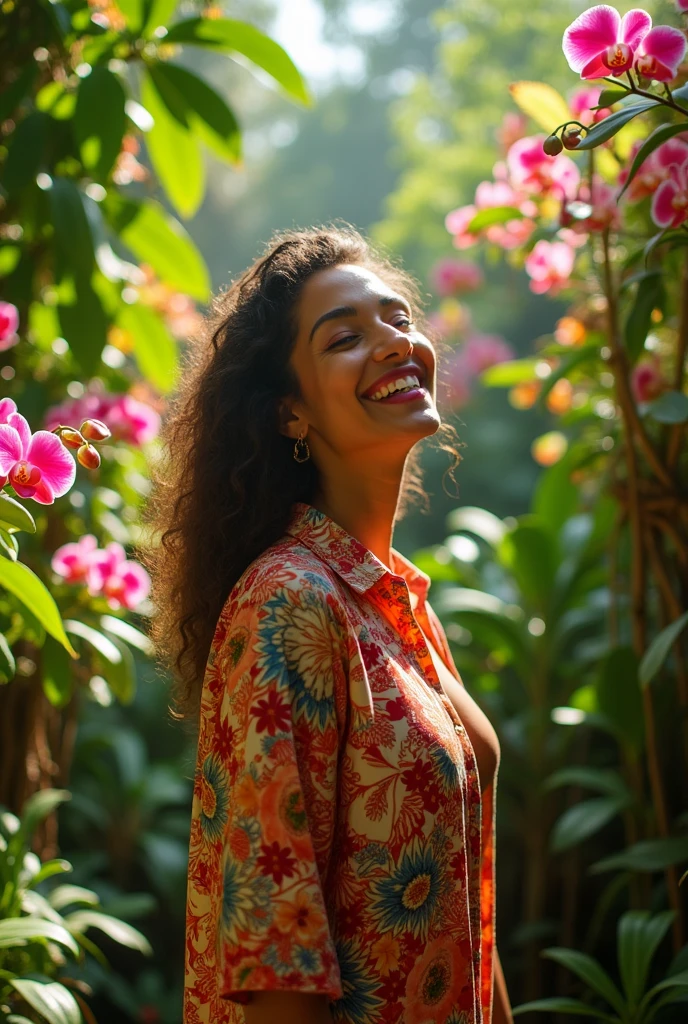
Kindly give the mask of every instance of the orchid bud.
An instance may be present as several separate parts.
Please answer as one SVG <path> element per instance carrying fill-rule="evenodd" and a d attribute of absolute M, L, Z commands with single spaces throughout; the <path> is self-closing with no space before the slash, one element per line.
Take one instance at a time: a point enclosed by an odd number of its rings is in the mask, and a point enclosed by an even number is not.
<path fill-rule="evenodd" d="M 101 460 L 100 455 L 97 450 L 93 445 L 87 443 L 80 447 L 77 453 L 77 461 L 83 466 L 88 469 L 96 469 L 100 466 Z"/>
<path fill-rule="evenodd" d="M 60 437 L 65 446 L 72 449 L 78 449 L 87 442 L 80 432 L 74 428 L 65 428 L 60 431 Z"/>
<path fill-rule="evenodd" d="M 90 418 L 84 421 L 81 426 L 80 430 L 84 437 L 90 441 L 102 441 L 106 440 L 111 436 L 111 432 L 105 423 L 97 419 Z"/>
<path fill-rule="evenodd" d="M 542 148 L 546 155 L 551 156 L 556 156 L 561 152 L 563 147 L 562 142 L 554 132 L 544 142 Z"/>
<path fill-rule="evenodd" d="M 577 148 L 581 141 L 581 129 L 577 127 L 568 127 L 562 134 L 562 143 L 564 148 L 568 150 L 573 150 Z"/>

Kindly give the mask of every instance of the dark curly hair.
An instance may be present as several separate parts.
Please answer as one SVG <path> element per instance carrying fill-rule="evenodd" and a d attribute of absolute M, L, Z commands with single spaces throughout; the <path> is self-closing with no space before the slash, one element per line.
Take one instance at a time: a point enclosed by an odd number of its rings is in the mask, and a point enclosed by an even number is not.
<path fill-rule="evenodd" d="M 416 281 L 373 247 L 350 225 L 291 231 L 275 235 L 260 258 L 213 301 L 203 327 L 184 353 L 178 387 L 164 420 L 159 461 L 153 466 L 153 488 L 143 515 L 150 542 L 139 553 L 152 578 L 152 598 L 156 609 L 149 628 L 160 664 L 177 681 L 174 695 L 177 717 L 196 717 L 206 662 L 217 621 L 229 593 L 249 564 L 284 534 L 294 501 L 311 503 L 319 480 L 313 460 L 299 464 L 292 459 L 293 442 L 278 429 L 278 400 L 290 394 L 299 394 L 299 384 L 289 363 L 298 328 L 293 311 L 306 281 L 315 272 L 341 264 L 359 264 L 378 274 L 407 298 L 416 317 L 421 315 L 421 299 Z M 412 502 L 427 508 L 427 497 L 422 486 L 416 446 L 407 461 L 396 519 L 403 516 Z M 447 471 L 451 478 L 459 460 L 453 428 L 443 424 L 435 436 L 454 461 Z"/>

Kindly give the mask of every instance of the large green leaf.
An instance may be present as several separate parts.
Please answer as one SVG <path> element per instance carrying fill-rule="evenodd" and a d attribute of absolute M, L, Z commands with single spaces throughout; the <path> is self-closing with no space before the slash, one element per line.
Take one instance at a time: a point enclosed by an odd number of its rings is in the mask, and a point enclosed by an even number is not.
<path fill-rule="evenodd" d="M 661 271 L 648 271 L 639 282 L 635 298 L 625 324 L 625 343 L 631 363 L 635 363 L 643 350 L 652 322 L 651 316 L 654 309 L 663 305 L 664 299 L 664 286 Z"/>
<path fill-rule="evenodd" d="M 97 630 L 78 620 L 65 620 L 64 624 L 66 631 L 86 641 L 109 663 L 114 664 L 121 662 L 121 654 L 114 642 Z"/>
<path fill-rule="evenodd" d="M 0 948 L 8 948 L 25 945 L 29 942 L 36 939 L 45 939 L 58 943 L 71 951 L 75 956 L 79 956 L 79 947 L 72 934 L 64 927 L 54 922 L 33 916 L 10 918 L 0 921 Z"/>
<path fill-rule="evenodd" d="M 672 975 L 660 982 L 648 991 L 639 1006 L 639 1013 L 644 1013 L 648 1005 L 661 991 L 668 993 L 653 1006 L 653 1010 L 678 1001 L 686 1002 L 686 994 L 684 990 L 688 990 L 688 969 Z M 679 988 L 679 992 L 666 991 Z M 641 1016 L 642 1020 L 648 1019 Z"/>
<path fill-rule="evenodd" d="M 94 376 L 100 364 L 101 355 L 107 339 L 108 320 L 100 298 L 89 279 L 76 280 L 74 301 L 69 304 L 62 304 L 57 308 L 62 334 L 67 341 L 74 356 L 82 368 L 86 377 Z"/>
<path fill-rule="evenodd" d="M 2 183 L 9 195 L 14 195 L 26 186 L 34 183 L 38 172 L 41 168 L 48 135 L 50 120 L 49 115 L 40 111 L 34 111 L 18 123 L 10 140 L 9 149 L 2 173 Z"/>
<path fill-rule="evenodd" d="M 166 42 L 187 43 L 229 53 L 238 53 L 269 74 L 291 98 L 308 106 L 312 101 L 303 78 L 291 59 L 280 45 L 253 26 L 244 22 L 230 19 L 211 19 L 195 18 L 178 23 L 171 28 L 165 38 Z"/>
<path fill-rule="evenodd" d="M 141 374 L 162 393 L 169 393 L 175 386 L 178 363 L 177 344 L 167 329 L 159 314 L 139 301 L 135 304 L 122 306 L 117 318 L 118 326 L 131 334 L 134 344 L 133 353 Z"/>
<path fill-rule="evenodd" d="M 119 77 L 105 66 L 95 68 L 80 82 L 74 119 L 74 129 L 83 164 L 98 180 L 105 181 L 118 156 L 126 126 L 125 102 L 126 95 Z"/>
<path fill-rule="evenodd" d="M 524 516 L 513 530 L 506 533 L 499 546 L 498 553 L 499 560 L 513 575 L 523 595 L 528 602 L 544 613 L 551 594 L 557 567 L 557 552 L 555 539 L 551 530 L 535 516 Z"/>
<path fill-rule="evenodd" d="M 524 215 L 518 207 L 508 206 L 497 206 L 483 209 L 478 211 L 471 220 L 466 227 L 465 231 L 472 234 L 494 225 L 503 224 L 515 219 L 523 219 Z"/>
<path fill-rule="evenodd" d="M 668 866 L 688 862 L 688 836 L 675 837 L 649 840 L 644 840 L 633 845 L 624 851 L 602 859 L 591 866 L 590 872 L 595 874 L 613 870 L 626 870 L 636 872 L 649 873 L 663 870 Z"/>
<path fill-rule="evenodd" d="M 148 955 L 152 955 L 152 948 L 144 935 L 127 923 L 116 918 L 98 911 L 90 910 L 79 910 L 66 915 L 64 919 L 66 927 L 75 932 L 82 933 L 91 927 L 99 929 L 115 942 Z"/>
<path fill-rule="evenodd" d="M 604 1021 L 610 1024 L 619 1024 L 619 1018 L 605 1013 L 578 1000 L 562 997 L 551 997 L 532 1001 L 513 1007 L 512 1012 L 513 1016 L 534 1011 L 552 1014 L 570 1014 L 578 1016 L 592 1017 L 599 1021 Z"/>
<path fill-rule="evenodd" d="M 0 525 L 31 533 L 36 533 L 36 525 L 34 520 L 29 511 L 19 502 L 8 494 L 0 492 Z"/>
<path fill-rule="evenodd" d="M 101 615 L 100 626 L 107 632 L 115 635 L 148 656 L 153 658 L 155 651 L 154 645 L 149 637 L 125 620 L 111 615 Z"/>
<path fill-rule="evenodd" d="M 556 771 L 545 780 L 544 789 L 551 790 L 566 785 L 573 785 L 591 789 L 609 796 L 624 799 L 629 799 L 629 791 L 621 775 L 613 769 L 603 769 L 579 765 L 572 765 Z"/>
<path fill-rule="evenodd" d="M 630 168 L 627 179 L 617 197 L 617 203 L 634 178 L 643 163 L 651 153 L 666 141 L 676 135 L 686 130 L 685 121 L 677 124 L 664 124 L 655 129 L 643 142 L 635 156 Z"/>
<path fill-rule="evenodd" d="M 570 448 L 564 457 L 541 473 L 536 483 L 531 503 L 532 511 L 552 530 L 559 531 L 564 524 L 575 512 L 579 503 L 578 489 L 571 479 L 573 467 L 570 455 L 574 451 Z"/>
<path fill-rule="evenodd" d="M 567 809 L 559 818 L 553 827 L 550 839 L 550 845 L 553 852 L 562 852 L 580 843 L 601 829 L 628 805 L 628 799 L 615 796 L 606 796 L 580 802 Z"/>
<path fill-rule="evenodd" d="M 75 998 L 69 990 L 59 983 L 47 979 L 43 981 L 25 978 L 11 979 L 10 983 L 26 1002 L 49 1024 L 83 1024 L 83 1020 L 79 1006 Z"/>
<path fill-rule="evenodd" d="M 447 526 L 449 530 L 457 532 L 462 531 L 472 533 L 484 540 L 495 549 L 501 541 L 507 531 L 507 527 L 502 519 L 487 510 L 477 506 L 464 506 L 452 511 L 447 518 Z"/>
<path fill-rule="evenodd" d="M 94 891 L 69 883 L 65 883 L 54 889 L 49 895 L 48 900 L 51 906 L 56 910 L 60 911 L 68 906 L 78 904 L 92 906 L 98 906 L 99 902 L 99 897 Z"/>
<path fill-rule="evenodd" d="M 638 753 L 643 749 L 645 736 L 645 726 L 642 696 L 638 680 L 638 660 L 631 647 L 617 647 L 608 652 L 601 661 L 596 685 L 599 711 L 608 719 L 618 738 Z"/>
<path fill-rule="evenodd" d="M 541 360 L 531 357 L 519 359 L 504 361 L 490 367 L 480 374 L 480 382 L 490 387 L 511 387 L 520 383 L 537 380 L 536 367 Z"/>
<path fill-rule="evenodd" d="M 201 301 L 206 300 L 210 293 L 210 282 L 207 268 L 200 253 L 179 221 L 169 215 L 158 203 L 150 201 L 140 203 L 110 195 L 103 205 L 106 218 L 123 242 L 141 262 L 148 263 L 162 281 Z"/>
<path fill-rule="evenodd" d="M 61 804 L 71 799 L 70 791 L 55 789 L 42 789 L 31 795 L 25 802 L 22 808 L 19 829 L 13 838 L 12 842 L 17 844 L 17 849 L 28 845 L 38 825 L 46 818 Z"/>
<path fill-rule="evenodd" d="M 66 650 L 51 637 L 47 637 L 42 649 L 41 661 L 42 665 L 42 684 L 44 693 L 53 706 L 59 708 L 65 707 L 71 698 L 74 685 L 74 678 L 71 668 L 71 662 Z"/>
<path fill-rule="evenodd" d="M 89 280 L 94 267 L 95 260 L 93 238 L 80 191 L 74 182 L 67 178 L 55 177 L 49 190 L 50 207 L 55 236 L 55 245 L 58 250 L 63 265 L 69 267 L 75 275 L 85 280 Z"/>
<path fill-rule="evenodd" d="M 632 910 L 623 914 L 618 923 L 618 957 L 621 979 L 628 1002 L 633 1009 L 637 1006 L 645 990 L 651 962 L 655 952 L 670 926 L 675 915 L 675 911 L 666 911 L 651 917 L 648 911 Z"/>
<path fill-rule="evenodd" d="M 647 414 L 656 421 L 667 424 L 685 423 L 688 419 L 688 396 L 682 392 L 670 390 L 664 393 L 648 405 Z"/>
<path fill-rule="evenodd" d="M 663 665 L 673 644 L 677 641 L 681 633 L 688 623 L 688 610 L 658 634 L 642 658 L 639 669 L 639 677 L 642 688 L 648 686 Z"/>
<path fill-rule="evenodd" d="M 146 37 L 150 37 L 159 26 L 166 26 L 172 17 L 178 5 L 179 0 L 144 0 L 145 16 L 144 18 L 143 33 Z"/>
<path fill-rule="evenodd" d="M 12 651 L 4 634 L 0 633 L 0 684 L 4 684 L 11 681 L 14 677 L 16 673 L 16 663 Z"/>
<path fill-rule="evenodd" d="M 235 116 L 221 96 L 201 79 L 183 67 L 167 63 L 149 64 L 148 70 L 169 109 L 179 117 L 220 157 L 233 163 L 241 158 L 241 135 Z"/>
<path fill-rule="evenodd" d="M 183 123 L 169 108 L 150 75 L 145 74 L 141 85 L 141 97 L 143 104 L 153 117 L 155 123 L 146 136 L 146 143 L 152 163 L 159 180 L 173 205 L 184 218 L 190 217 L 197 211 L 204 194 L 204 168 L 198 141 L 189 123 Z"/>
<path fill-rule="evenodd" d="M 542 955 L 564 966 L 582 980 L 597 994 L 601 996 L 618 1014 L 625 1015 L 625 1004 L 622 994 L 609 976 L 599 963 L 588 955 L 575 950 L 558 947 L 551 947 L 544 950 Z"/>
<path fill-rule="evenodd" d="M 61 643 L 72 657 L 78 657 L 65 632 L 59 610 L 52 595 L 40 579 L 26 565 L 0 557 L 0 585 L 15 595 L 36 617 L 49 634 Z"/>
<path fill-rule="evenodd" d="M 576 148 L 578 151 L 592 149 L 611 138 L 625 125 L 638 115 L 658 105 L 655 100 L 641 100 L 613 113 L 594 126 Z"/>

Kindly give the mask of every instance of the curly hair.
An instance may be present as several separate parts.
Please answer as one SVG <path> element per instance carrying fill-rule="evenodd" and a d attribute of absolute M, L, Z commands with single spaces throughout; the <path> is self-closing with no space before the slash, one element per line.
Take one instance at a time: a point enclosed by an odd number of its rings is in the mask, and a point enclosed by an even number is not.
<path fill-rule="evenodd" d="M 284 534 L 294 501 L 312 503 L 319 478 L 313 460 L 300 464 L 292 458 L 293 441 L 279 432 L 278 401 L 289 394 L 299 395 L 299 383 L 289 363 L 297 333 L 295 307 L 307 278 L 321 270 L 343 264 L 359 264 L 378 274 L 407 298 L 416 317 L 421 315 L 421 297 L 415 280 L 348 225 L 277 233 L 260 258 L 213 301 L 203 327 L 184 352 L 178 385 L 163 422 L 158 462 L 152 467 L 153 487 L 143 515 L 150 542 L 139 553 L 152 578 L 152 595 L 155 611 L 149 628 L 160 666 L 174 679 L 175 716 L 196 718 L 207 659 L 218 618 L 230 592 L 249 564 Z M 428 507 L 415 448 L 406 463 L 397 517 L 401 518 L 412 503 Z M 443 423 L 435 436 L 454 461 L 447 471 L 451 478 L 459 460 L 453 428 Z"/>

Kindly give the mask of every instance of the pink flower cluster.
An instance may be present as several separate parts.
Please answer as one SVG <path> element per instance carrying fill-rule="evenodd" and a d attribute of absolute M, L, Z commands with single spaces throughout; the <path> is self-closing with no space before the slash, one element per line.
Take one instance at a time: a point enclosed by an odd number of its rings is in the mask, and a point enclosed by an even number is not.
<path fill-rule="evenodd" d="M 442 297 L 446 297 L 469 291 L 475 291 L 483 284 L 484 278 L 483 272 L 477 264 L 470 261 L 446 258 L 437 262 L 430 272 L 430 282 L 435 292 Z"/>
<path fill-rule="evenodd" d="M 621 17 L 614 7 L 599 4 L 583 12 L 566 30 L 563 37 L 562 48 L 571 69 L 579 73 L 582 79 L 598 79 L 610 75 L 617 77 L 633 69 L 641 76 L 660 82 L 668 82 L 675 78 L 688 46 L 684 32 L 669 26 L 652 26 L 651 16 L 642 9 L 633 9 Z"/>
<path fill-rule="evenodd" d="M 27 421 L 17 410 L 16 403 L 10 398 L 0 399 L 0 487 L 4 487 L 9 483 L 20 498 L 31 498 L 40 504 L 51 504 L 71 488 L 76 474 L 75 462 L 58 436 L 46 430 L 39 430 L 32 433 Z"/>
<path fill-rule="evenodd" d="M 20 340 L 17 332 L 19 321 L 19 315 L 16 306 L 10 303 L 0 301 L 0 351 L 4 351 L 14 346 Z"/>
<path fill-rule="evenodd" d="M 157 436 L 160 428 L 160 414 L 148 404 L 140 401 L 128 394 L 113 394 L 101 391 L 92 386 L 84 395 L 77 399 L 69 400 L 48 409 L 45 416 L 45 426 L 49 431 L 60 424 L 77 423 L 87 419 L 98 419 L 105 423 L 110 430 L 114 439 L 138 446 L 148 443 Z"/>
<path fill-rule="evenodd" d="M 76 542 L 67 543 L 56 550 L 51 561 L 52 570 L 68 583 L 86 585 L 88 592 L 91 596 L 103 595 L 112 609 L 126 608 L 135 609 L 150 593 L 150 578 L 146 570 L 136 561 L 127 559 L 124 548 L 118 542 L 111 542 L 103 549 L 99 549 L 96 537 L 87 533 Z"/>
<path fill-rule="evenodd" d="M 469 335 L 457 350 L 452 351 L 444 367 L 448 401 L 452 409 L 457 409 L 466 404 L 471 394 L 471 384 L 477 376 L 492 365 L 513 359 L 515 355 L 513 348 L 501 337 L 476 331 Z"/>

